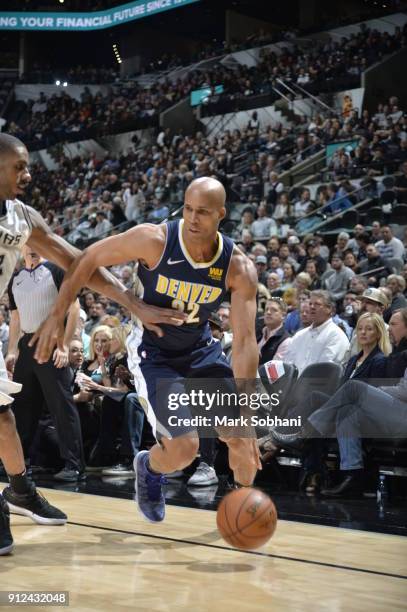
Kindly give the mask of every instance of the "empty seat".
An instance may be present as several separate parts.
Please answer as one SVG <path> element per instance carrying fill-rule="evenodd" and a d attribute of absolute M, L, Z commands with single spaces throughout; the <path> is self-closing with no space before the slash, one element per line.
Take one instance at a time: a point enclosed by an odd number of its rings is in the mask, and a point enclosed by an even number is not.
<path fill-rule="evenodd" d="M 407 205 L 405 204 L 399 204 L 395 206 L 394 207 L 390 216 L 391 223 L 402 225 L 407 225 Z"/>

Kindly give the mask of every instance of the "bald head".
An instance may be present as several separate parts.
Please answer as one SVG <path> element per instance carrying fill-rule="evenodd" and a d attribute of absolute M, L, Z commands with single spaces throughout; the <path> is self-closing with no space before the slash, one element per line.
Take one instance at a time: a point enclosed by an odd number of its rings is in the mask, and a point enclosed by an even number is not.
<path fill-rule="evenodd" d="M 189 196 L 196 196 L 204 203 L 216 209 L 220 209 L 225 206 L 226 198 L 226 192 L 221 182 L 216 179 L 209 177 L 201 177 L 191 182 L 185 193 L 185 200 L 187 203 Z"/>
<path fill-rule="evenodd" d="M 19 148 L 26 148 L 22 141 L 15 137 L 9 134 L 4 133 L 0 133 L 0 157 L 2 157 L 16 151 Z"/>

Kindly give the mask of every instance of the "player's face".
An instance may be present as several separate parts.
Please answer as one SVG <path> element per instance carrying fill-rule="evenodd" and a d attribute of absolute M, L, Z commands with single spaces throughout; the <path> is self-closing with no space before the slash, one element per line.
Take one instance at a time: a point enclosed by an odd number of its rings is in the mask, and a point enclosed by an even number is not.
<path fill-rule="evenodd" d="M 215 238 L 220 221 L 224 218 L 226 211 L 224 207 L 217 208 L 213 203 L 203 201 L 197 190 L 193 190 L 188 193 L 187 198 L 184 203 L 184 208 L 183 213 L 185 237 L 190 241 L 202 243 Z"/>
<path fill-rule="evenodd" d="M 3 199 L 14 199 L 23 194 L 25 189 L 31 180 L 31 176 L 28 169 L 29 159 L 27 149 L 23 146 L 19 146 L 12 151 L 6 154 L 0 162 L 0 197 Z"/>

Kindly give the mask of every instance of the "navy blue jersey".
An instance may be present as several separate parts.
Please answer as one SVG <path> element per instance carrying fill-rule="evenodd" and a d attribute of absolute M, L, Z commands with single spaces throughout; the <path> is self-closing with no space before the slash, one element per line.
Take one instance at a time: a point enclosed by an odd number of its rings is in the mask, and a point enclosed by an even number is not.
<path fill-rule="evenodd" d="M 180 353 L 191 349 L 199 343 L 212 337 L 207 321 L 210 313 L 217 310 L 224 299 L 226 291 L 226 278 L 234 246 L 232 239 L 217 233 L 218 249 L 211 262 L 199 263 L 194 261 L 188 252 L 182 238 L 183 220 L 167 222 L 167 236 L 165 248 L 160 261 L 153 269 L 148 269 L 140 263 L 138 274 L 144 289 L 143 299 L 147 304 L 181 310 L 188 314 L 188 318 L 182 326 L 162 325 L 164 335 L 162 339 L 145 328 L 143 335 L 143 345 L 155 347 L 166 353 Z"/>

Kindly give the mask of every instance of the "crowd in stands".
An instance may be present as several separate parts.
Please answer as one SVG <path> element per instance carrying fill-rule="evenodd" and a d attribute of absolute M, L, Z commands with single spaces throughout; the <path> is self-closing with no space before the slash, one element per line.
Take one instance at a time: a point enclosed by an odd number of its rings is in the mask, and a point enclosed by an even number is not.
<path fill-rule="evenodd" d="M 386 188 L 384 175 L 395 172 L 392 186 L 397 202 L 407 203 L 407 120 L 395 97 L 372 114 L 352 110 L 344 116 L 304 118 L 291 128 L 273 125 L 261 130 L 256 113 L 252 114 L 245 129 L 230 131 L 209 139 L 199 132 L 192 137 L 161 130 L 150 146 L 136 146 L 119 155 L 60 158 L 57 169 L 49 172 L 39 165 L 32 166 L 33 181 L 25 200 L 42 213 L 52 229 L 81 248 L 110 233 L 146 221 L 157 223 L 165 219 L 182 203 L 184 191 L 195 177 L 213 175 L 226 184 L 230 201 L 243 203 L 240 220 L 233 226 L 233 236 L 240 249 L 254 262 L 258 276 L 258 312 L 256 329 L 260 364 L 275 358 L 295 365 L 300 373 L 309 365 L 329 361 L 345 367 L 349 379 L 374 352 L 381 360 L 372 376 L 393 379 L 404 375 L 394 357 L 407 349 L 407 233 L 395 235 L 395 228 L 378 220 L 368 226 L 358 223 L 351 233 L 340 232 L 333 246 L 324 235 L 297 231 L 297 223 L 316 210 L 327 216 L 346 210 L 366 197 L 378 197 Z M 70 361 L 76 382 L 74 396 L 81 419 L 87 465 L 108 475 L 132 474 L 131 462 L 135 452 L 152 441 L 127 365 L 125 340 L 131 325 L 130 312 L 85 288 L 80 295 L 81 311 L 76 336 L 70 347 Z M 8 126 L 8 130 L 25 141 L 67 131 L 90 127 L 95 120 L 107 125 L 107 131 L 116 122 L 138 113 L 157 114 L 164 97 L 168 105 L 201 82 L 197 76 L 196 81 L 180 84 L 179 90 L 166 82 L 146 92 L 135 86 L 130 93 L 119 84 L 108 97 L 92 96 L 87 89 L 79 103 L 66 94 L 48 99 L 43 95 L 31 107 L 26 124 Z M 324 62 L 316 72 L 316 81 L 334 65 L 330 52 L 339 57 L 337 77 L 352 54 L 358 59 L 349 63 L 357 71 L 385 52 L 401 45 L 404 34 L 398 33 L 394 39 L 362 30 L 360 35 L 325 49 Z M 357 139 L 357 146 L 337 149 L 328 163 L 328 183 L 320 185 L 312 198 L 309 187 L 293 193 L 286 190 L 280 173 L 331 143 Z M 214 336 L 222 343 L 225 351 L 233 360 L 230 303 L 224 303 L 210 321 Z M 112 269 L 127 287 L 137 291 L 137 266 L 132 262 Z M 0 338 L 7 355 L 8 297 L 3 296 L 0 311 Z M 308 457 L 311 467 L 303 484 L 312 493 L 322 488 L 315 469 L 315 457 Z M 40 442 L 30 459 L 34 463 L 45 461 L 58 470 L 58 453 L 44 458 Z M 307 74 L 298 63 L 284 67 L 286 76 Z M 279 447 L 276 439 L 264 450 L 270 453 Z M 365 179 L 361 190 L 352 180 Z M 247 162 L 243 170 L 237 170 L 242 159 Z M 43 425 L 45 432 L 50 422 L 45 418 Z M 308 67 L 318 65 L 314 57 Z"/>
<path fill-rule="evenodd" d="M 214 113 L 228 109 L 218 107 L 233 100 L 233 111 L 240 107 L 239 100 L 260 94 L 273 94 L 273 101 L 279 97 L 272 91 L 277 78 L 298 83 L 310 91 L 330 91 L 359 85 L 361 72 L 385 55 L 399 49 L 405 44 L 406 33 L 398 28 L 394 35 L 387 34 L 361 27 L 360 32 L 338 41 L 316 42 L 312 49 L 305 52 L 299 47 L 286 48 L 280 56 L 268 49 L 263 49 L 261 62 L 253 69 L 239 64 L 233 69 L 218 64 L 209 70 L 188 72 L 184 79 L 157 81 L 145 90 L 134 81 L 112 84 L 107 95 L 98 93 L 94 95 L 86 88 L 78 102 L 65 91 L 47 98 L 43 93 L 38 100 L 29 102 L 17 120 L 10 120 L 6 130 L 38 148 L 51 145 L 60 140 L 78 139 L 80 134 L 84 139 L 92 128 L 104 134 L 120 131 L 126 123 L 132 122 L 135 130 L 136 122 L 141 127 L 147 124 L 164 110 L 185 97 L 193 90 L 223 84 L 224 94 L 213 96 L 208 107 Z M 356 117 L 353 112 L 345 128 L 338 122 L 328 126 L 328 137 L 334 139 L 342 131 L 343 138 L 352 135 L 354 127 L 366 132 L 371 128 L 368 116 L 364 117 L 354 126 Z M 88 72 L 95 77 L 90 68 L 78 68 L 73 71 L 72 77 Z M 105 75 L 110 81 L 114 73 L 107 70 Z"/>

